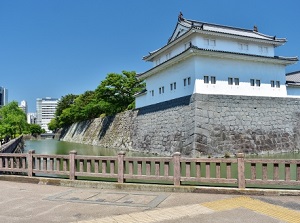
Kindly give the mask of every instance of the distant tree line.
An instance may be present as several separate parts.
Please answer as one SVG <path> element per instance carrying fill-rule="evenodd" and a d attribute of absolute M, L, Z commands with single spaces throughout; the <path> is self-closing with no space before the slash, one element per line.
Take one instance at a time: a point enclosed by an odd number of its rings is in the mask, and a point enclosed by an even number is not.
<path fill-rule="evenodd" d="M 106 77 L 94 91 L 87 91 L 80 95 L 69 94 L 62 97 L 58 103 L 55 117 L 48 125 L 48 129 L 55 131 L 56 129 L 66 127 L 74 123 L 82 121 L 100 117 L 100 115 L 111 115 L 131 109 L 135 108 L 135 100 L 134 95 L 145 88 L 145 84 L 143 81 L 136 78 L 136 72 L 123 71 L 122 74 L 113 73 L 109 73 Z"/>
<path fill-rule="evenodd" d="M 41 133 L 45 131 L 38 125 L 36 124 L 28 124 L 27 121 L 26 115 L 23 110 L 18 107 L 18 103 L 15 101 L 13 101 L 4 106 L 3 105 L 0 109 L 0 140 L 5 139 L 6 142 L 9 138 L 14 138 L 19 135 L 24 134 L 29 134 L 36 135 Z"/>

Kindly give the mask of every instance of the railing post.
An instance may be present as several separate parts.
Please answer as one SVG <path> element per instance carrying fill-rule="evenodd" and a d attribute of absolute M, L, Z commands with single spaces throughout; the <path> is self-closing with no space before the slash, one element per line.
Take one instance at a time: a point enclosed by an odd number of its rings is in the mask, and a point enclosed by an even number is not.
<path fill-rule="evenodd" d="M 181 176 L 180 161 L 181 153 L 179 152 L 175 152 L 173 155 L 173 160 L 174 170 L 174 174 L 173 179 L 175 187 L 176 186 L 180 186 Z"/>
<path fill-rule="evenodd" d="M 245 188 L 245 171 L 244 154 L 242 153 L 237 153 L 237 160 L 238 176 L 238 188 L 243 189 Z"/>
<path fill-rule="evenodd" d="M 33 172 L 34 167 L 33 156 L 34 152 L 35 154 L 35 150 L 29 150 L 27 156 L 27 166 L 28 164 L 27 169 L 28 173 L 27 173 L 29 177 L 31 177 L 35 175 Z"/>
<path fill-rule="evenodd" d="M 118 154 L 118 183 L 124 183 L 124 157 L 126 153 L 124 151 L 120 151 Z"/>
<path fill-rule="evenodd" d="M 75 180 L 76 178 L 75 174 L 76 170 L 76 164 L 75 157 L 77 154 L 78 153 L 74 150 L 73 150 L 69 152 L 69 173 L 70 177 L 69 175 L 70 180 Z"/>

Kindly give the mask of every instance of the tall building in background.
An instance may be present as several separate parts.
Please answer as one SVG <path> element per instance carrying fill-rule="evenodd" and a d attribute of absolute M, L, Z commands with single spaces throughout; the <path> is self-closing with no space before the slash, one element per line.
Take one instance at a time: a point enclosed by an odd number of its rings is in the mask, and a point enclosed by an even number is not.
<path fill-rule="evenodd" d="M 39 124 L 41 127 L 41 128 L 46 130 L 47 133 L 51 132 L 48 128 L 48 124 L 55 116 L 58 100 L 57 98 L 45 97 L 47 98 L 38 98 L 36 101 L 37 110 L 36 119 L 37 123 L 35 124 Z"/>
<path fill-rule="evenodd" d="M 27 113 L 27 123 L 30 124 L 36 124 L 37 120 L 36 122 L 37 117 L 36 119 L 37 116 L 36 113 Z"/>
<path fill-rule="evenodd" d="M 23 110 L 26 115 L 27 115 L 28 111 L 28 109 L 27 102 L 25 100 L 21 101 L 21 104 L 19 106 L 19 108 Z"/>
<path fill-rule="evenodd" d="M 6 88 L 2 87 L 0 87 L 0 107 L 6 105 L 8 102 L 8 90 Z"/>

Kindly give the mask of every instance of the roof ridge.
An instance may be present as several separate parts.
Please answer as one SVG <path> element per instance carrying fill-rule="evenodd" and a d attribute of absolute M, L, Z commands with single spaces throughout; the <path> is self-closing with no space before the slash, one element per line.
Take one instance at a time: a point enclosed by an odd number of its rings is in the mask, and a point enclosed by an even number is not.
<path fill-rule="evenodd" d="M 287 73 L 286 76 L 295 74 L 300 73 L 300 69 L 299 71 L 295 71 Z"/>
<path fill-rule="evenodd" d="M 220 27 L 229 28 L 233 29 L 246 31 L 253 32 L 253 30 L 249 29 L 248 29 L 237 27 L 232 26 L 224 25 L 213 23 L 199 21 L 187 19 L 186 20 L 191 22 L 193 23 L 197 22 L 195 23 L 202 23 L 204 25 L 211 25 Z"/>
<path fill-rule="evenodd" d="M 285 40 L 286 42 L 286 38 L 278 38 L 276 39 L 276 35 L 274 36 L 272 36 L 255 31 L 251 29 L 249 29 L 237 27 L 232 26 L 224 25 L 213 23 L 199 21 L 187 19 L 185 19 L 181 21 L 178 22 L 187 22 L 196 27 L 198 26 L 195 26 L 195 23 L 197 23 L 201 24 L 201 27 L 203 27 L 203 25 L 210 25 L 216 27 L 224 28 L 228 28 L 233 30 L 249 32 L 250 33 L 254 33 L 261 36 L 269 38 L 274 40 Z"/>

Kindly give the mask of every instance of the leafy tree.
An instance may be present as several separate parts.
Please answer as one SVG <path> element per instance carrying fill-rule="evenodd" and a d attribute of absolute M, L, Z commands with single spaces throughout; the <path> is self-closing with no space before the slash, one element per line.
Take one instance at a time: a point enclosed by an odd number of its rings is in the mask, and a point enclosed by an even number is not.
<path fill-rule="evenodd" d="M 59 117 L 62 113 L 64 109 L 71 107 L 72 104 L 74 104 L 75 100 L 78 96 L 79 95 L 69 94 L 67 95 L 62 97 L 59 101 L 57 105 L 56 112 L 56 117 Z"/>
<path fill-rule="evenodd" d="M 142 80 L 137 80 L 135 71 L 129 72 L 123 70 L 122 74 L 112 73 L 108 74 L 104 80 L 100 84 L 95 91 L 87 91 L 77 97 L 77 95 L 69 94 L 65 96 L 59 101 L 55 117 L 56 118 L 49 123 L 49 129 L 54 130 L 60 127 L 65 127 L 74 123 L 98 117 L 102 114 L 112 115 L 125 110 L 135 108 L 135 100 L 134 95 L 144 89 L 145 85 Z"/>
<path fill-rule="evenodd" d="M 95 99 L 95 92 L 93 91 L 86 91 L 75 99 L 75 103 L 74 104 L 71 108 L 71 112 L 75 115 L 74 116 L 76 122 L 94 118 L 97 117 L 101 109 L 97 107 L 97 103 Z"/>
<path fill-rule="evenodd" d="M 74 119 L 74 113 L 73 115 L 70 107 L 65 109 L 64 109 L 62 113 L 59 118 L 59 123 L 57 124 L 61 127 L 66 127 L 74 123 L 75 122 Z"/>
<path fill-rule="evenodd" d="M 59 125 L 56 118 L 55 118 L 51 119 L 51 120 L 48 124 L 48 129 L 54 131 L 55 132 L 59 127 Z"/>
<path fill-rule="evenodd" d="M 1 128 L 0 129 L 2 137 L 4 135 L 8 135 L 13 137 L 17 134 L 22 134 L 22 132 L 29 128 L 26 119 L 26 114 L 18 107 L 18 103 L 14 101 L 4 106 L 0 109 L 0 114 L 1 118 L 0 123 Z"/>
<path fill-rule="evenodd" d="M 36 136 L 42 133 L 42 129 L 40 125 L 36 124 L 31 124 L 29 128 L 30 129 L 30 133 L 34 136 Z"/>
<path fill-rule="evenodd" d="M 142 80 L 137 79 L 134 71 L 128 72 L 130 71 L 123 71 L 122 74 L 111 73 L 107 75 L 106 79 L 102 81 L 96 90 L 96 96 L 98 101 L 103 101 L 108 105 L 105 109 L 105 113 L 109 114 L 113 114 L 124 111 L 129 108 L 133 108 L 134 99 L 135 101 L 134 95 L 144 89 L 145 85 Z"/>
<path fill-rule="evenodd" d="M 78 96 L 79 95 L 69 94 L 67 95 L 62 97 L 59 101 L 57 105 L 55 116 L 55 120 L 52 119 L 48 126 L 48 127 L 50 130 L 54 130 L 61 127 L 67 126 L 73 123 L 75 121 L 69 121 L 74 118 L 74 116 L 70 117 L 67 117 L 71 115 L 72 114 L 64 110 L 70 109 L 70 107 L 74 104 L 75 100 Z"/>

